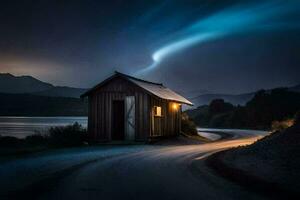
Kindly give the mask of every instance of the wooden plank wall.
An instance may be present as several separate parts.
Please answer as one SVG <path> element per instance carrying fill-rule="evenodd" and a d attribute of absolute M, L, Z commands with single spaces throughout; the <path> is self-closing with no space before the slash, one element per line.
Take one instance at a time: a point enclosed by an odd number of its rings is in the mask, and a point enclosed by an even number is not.
<path fill-rule="evenodd" d="M 181 106 L 177 109 L 179 110 L 174 110 L 172 107 L 172 102 L 165 100 L 157 98 L 151 97 L 150 101 L 151 109 L 151 116 L 150 120 L 151 130 L 151 137 L 168 137 L 172 136 L 179 135 L 181 128 Z M 154 106 L 161 106 L 162 108 L 162 116 L 160 117 L 154 117 Z"/>
<path fill-rule="evenodd" d="M 140 88 L 128 81 L 122 78 L 116 78 L 111 81 L 97 90 L 92 93 L 89 97 L 89 113 L 88 130 L 90 139 L 96 141 L 107 141 L 111 140 L 111 130 L 112 118 L 111 113 L 113 100 L 125 100 L 125 96 L 135 96 L 135 106 L 136 116 L 135 120 L 136 128 L 136 140 L 146 140 L 150 134 L 150 122 L 149 118 L 150 116 L 149 103 L 150 95 Z"/>

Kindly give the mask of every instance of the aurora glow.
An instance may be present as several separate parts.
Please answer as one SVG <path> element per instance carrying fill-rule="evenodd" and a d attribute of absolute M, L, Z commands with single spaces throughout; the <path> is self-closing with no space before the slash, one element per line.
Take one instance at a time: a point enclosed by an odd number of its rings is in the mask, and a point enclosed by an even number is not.
<path fill-rule="evenodd" d="M 143 1 L 139 0 L 125 1 L 116 0 L 108 1 L 89 0 L 65 1 L 17 1 L 11 0 L 0 5 L 0 20 L 1 26 L 0 39 L 0 73 L 11 73 L 15 75 L 29 75 L 51 84 L 82 88 L 89 88 L 108 77 L 116 70 L 128 74 L 147 80 L 163 83 L 178 92 L 188 96 L 194 96 L 207 93 L 238 94 L 252 92 L 264 88 L 287 87 L 299 84 L 300 64 L 300 0 L 163 0 Z"/>
<path fill-rule="evenodd" d="M 196 20 L 195 22 L 173 35 L 177 35 L 173 41 L 161 47 L 152 54 L 153 63 L 139 71 L 135 74 L 143 74 L 155 68 L 166 58 L 180 51 L 185 50 L 190 47 L 204 43 L 212 40 L 219 39 L 235 34 L 242 34 L 251 33 L 257 31 L 271 31 L 293 29 L 299 29 L 300 25 L 296 22 L 278 20 L 279 18 L 290 14 L 294 14 L 300 11 L 299 1 L 283 1 L 280 0 L 276 1 L 264 1 L 263 3 L 255 4 L 243 4 L 236 5 L 213 14 L 203 19 Z"/>

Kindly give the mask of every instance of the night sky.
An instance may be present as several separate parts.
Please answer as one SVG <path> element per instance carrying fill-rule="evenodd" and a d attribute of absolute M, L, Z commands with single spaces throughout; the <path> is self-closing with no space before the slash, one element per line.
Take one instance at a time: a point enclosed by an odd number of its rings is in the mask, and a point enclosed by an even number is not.
<path fill-rule="evenodd" d="M 295 0 L 249 1 L 244 0 L 236 1 L 205 0 L 159 1 L 154 0 L 144 1 L 128 1 L 120 0 L 98 1 L 85 0 L 81 1 L 47 0 L 33 1 L 10 1 L 1 1 L 0 10 L 0 72 L 7 72 L 17 75 L 31 75 L 39 79 L 53 84 L 87 88 L 92 86 L 111 74 L 116 70 L 150 80 L 164 83 L 177 91 L 186 93 L 193 92 L 199 93 L 204 91 L 226 93 L 236 93 L 251 92 L 261 88 L 270 88 L 280 86 L 290 86 L 300 83 L 300 1 Z"/>

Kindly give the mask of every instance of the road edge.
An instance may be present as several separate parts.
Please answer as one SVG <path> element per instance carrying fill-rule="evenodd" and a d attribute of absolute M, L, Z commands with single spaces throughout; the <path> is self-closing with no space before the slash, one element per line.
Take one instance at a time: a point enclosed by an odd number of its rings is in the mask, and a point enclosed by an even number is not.
<path fill-rule="evenodd" d="M 204 159 L 204 164 L 208 167 L 213 170 L 213 172 L 222 177 L 243 187 L 248 190 L 269 198 L 276 199 L 295 199 L 300 194 L 295 194 L 294 192 L 281 187 L 277 184 L 269 181 L 262 178 L 249 173 L 245 170 L 231 166 L 227 165 L 224 161 L 224 155 L 232 150 L 230 149 L 217 152 L 209 156 Z"/>

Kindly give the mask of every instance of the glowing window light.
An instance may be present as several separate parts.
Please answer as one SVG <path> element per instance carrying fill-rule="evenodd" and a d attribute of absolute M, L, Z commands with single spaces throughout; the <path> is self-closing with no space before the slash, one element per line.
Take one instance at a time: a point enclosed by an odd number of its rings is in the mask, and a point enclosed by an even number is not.
<path fill-rule="evenodd" d="M 162 115 L 162 111 L 160 106 L 154 106 L 154 116 L 161 117 Z"/>

